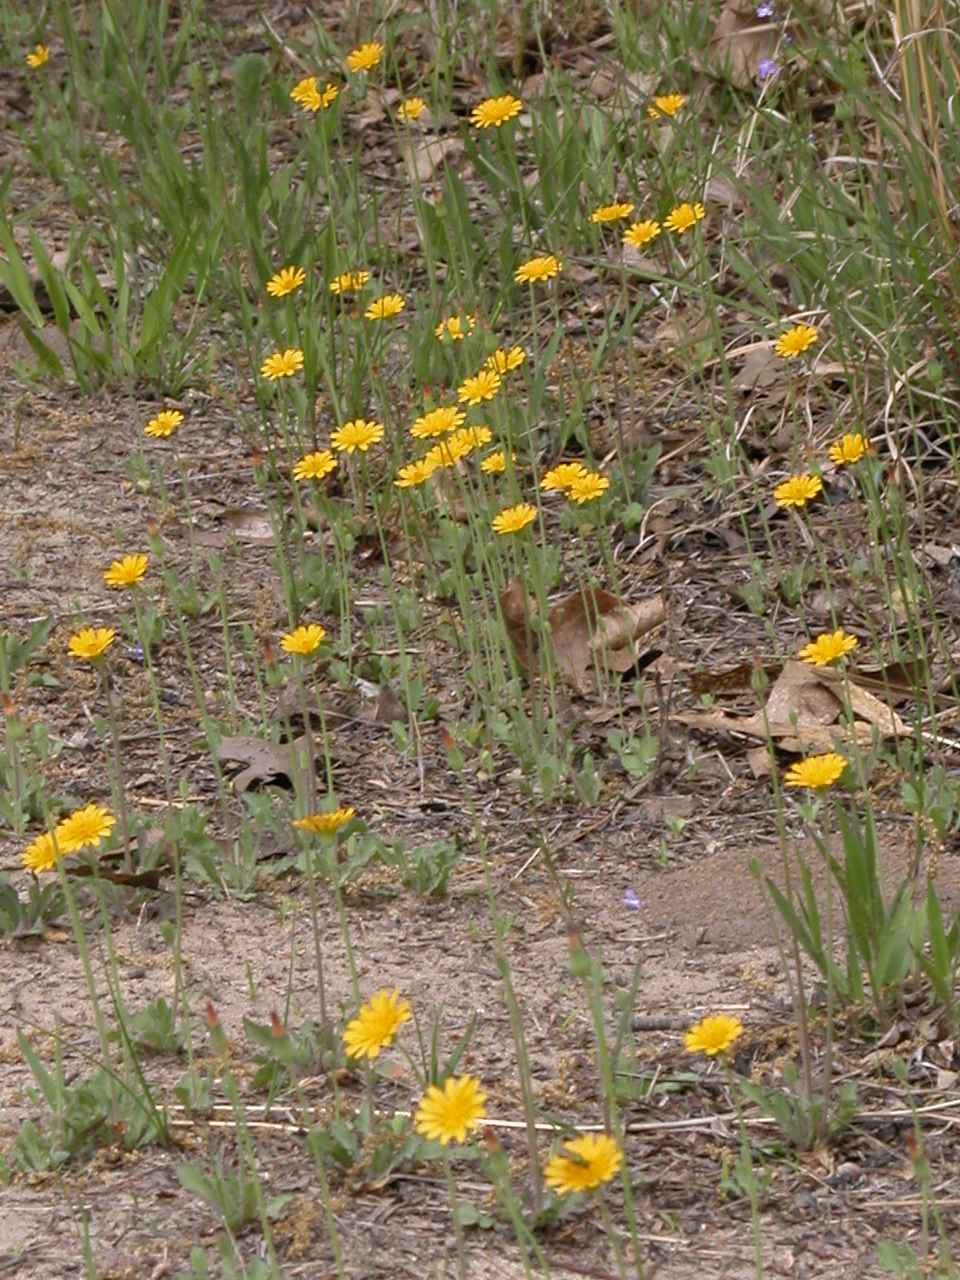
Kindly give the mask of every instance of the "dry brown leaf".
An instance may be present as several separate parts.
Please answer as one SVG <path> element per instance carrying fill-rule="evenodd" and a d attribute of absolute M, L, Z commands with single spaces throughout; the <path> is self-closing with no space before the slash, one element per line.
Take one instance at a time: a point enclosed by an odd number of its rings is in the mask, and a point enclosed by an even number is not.
<path fill-rule="evenodd" d="M 709 57 L 716 70 L 725 75 L 739 88 L 749 88 L 755 83 L 760 63 L 773 58 L 779 37 L 779 25 L 772 22 L 758 21 L 754 6 L 741 0 L 726 0 L 715 25 L 709 49 Z"/>
<path fill-rule="evenodd" d="M 305 734 L 289 744 L 277 744 L 252 736 L 222 737 L 218 750 L 218 760 L 221 764 L 236 765 L 247 765 L 233 779 L 234 790 L 240 793 L 258 784 L 274 783 L 286 778 L 297 792 L 301 792 L 308 779 L 297 777 L 299 760 L 311 750 Z"/>
<path fill-rule="evenodd" d="M 596 671 L 603 668 L 621 672 L 629 670 L 635 665 L 638 655 L 635 639 L 661 623 L 665 616 L 665 603 L 661 594 L 636 606 L 630 606 L 601 588 L 571 594 L 551 609 L 549 619 L 554 652 L 558 670 L 582 694 L 594 688 Z"/>
<path fill-rule="evenodd" d="M 754 390 L 767 388 L 781 383 L 785 384 L 788 380 L 785 363 L 777 357 L 773 349 L 773 344 L 765 342 L 759 347 L 750 351 L 733 381 L 733 386 L 740 390 Z"/>
<path fill-rule="evenodd" d="M 529 671 L 534 664 L 536 652 L 535 637 L 529 621 L 536 609 L 535 602 L 531 602 L 519 577 L 513 577 L 499 597 L 499 601 L 505 627 L 519 665 L 523 671 Z"/>
<path fill-rule="evenodd" d="M 461 155 L 465 148 L 464 141 L 456 136 L 428 138 L 415 142 L 404 137 L 400 143 L 400 154 L 412 179 L 421 183 L 429 181 L 438 169 Z"/>
<path fill-rule="evenodd" d="M 819 680 L 817 668 L 795 660 L 788 660 L 770 690 L 766 704 L 766 716 L 771 722 L 790 723 L 795 719 L 797 726 L 826 725 L 836 722 L 841 710 L 841 704 L 837 696 Z"/>

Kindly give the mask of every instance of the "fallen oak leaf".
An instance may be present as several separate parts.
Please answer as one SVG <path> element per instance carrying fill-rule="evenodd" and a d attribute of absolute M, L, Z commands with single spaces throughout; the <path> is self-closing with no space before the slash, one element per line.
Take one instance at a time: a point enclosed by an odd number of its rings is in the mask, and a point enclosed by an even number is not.
<path fill-rule="evenodd" d="M 559 672 L 581 693 L 589 692 L 596 682 L 589 677 L 604 669 L 624 673 L 636 665 L 639 655 L 635 640 L 661 623 L 665 617 L 665 602 L 662 594 L 633 607 L 608 592 L 598 588 L 573 593 L 550 609 L 549 622 L 555 659 Z"/>
<path fill-rule="evenodd" d="M 288 744 L 273 743 L 253 736 L 242 735 L 221 738 L 217 753 L 218 763 L 231 765 L 242 764 L 247 765 L 233 779 L 234 788 L 239 794 L 258 784 L 282 783 L 284 779 L 299 792 L 298 783 L 306 784 L 308 778 L 297 775 L 304 773 L 299 762 L 309 757 L 311 750 L 316 754 L 316 747 L 304 734 Z"/>

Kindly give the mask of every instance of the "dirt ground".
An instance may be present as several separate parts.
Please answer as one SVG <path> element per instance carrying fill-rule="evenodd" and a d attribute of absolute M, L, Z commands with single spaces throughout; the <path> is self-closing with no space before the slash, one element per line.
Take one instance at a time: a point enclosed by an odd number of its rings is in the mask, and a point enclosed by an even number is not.
<path fill-rule="evenodd" d="M 767 627 L 736 594 L 752 577 L 738 512 L 695 493 L 685 468 L 706 446 L 692 434 L 656 473 L 649 497 L 656 541 L 617 543 L 622 595 L 636 601 L 664 592 L 669 611 L 649 650 L 662 675 L 648 713 L 663 726 L 660 759 L 652 777 L 636 782 L 607 749 L 604 709 L 571 695 L 563 715 L 580 753 L 596 752 L 602 785 L 594 807 L 524 794 L 514 762 L 504 757 L 493 774 L 450 768 L 445 742 L 468 711 L 454 656 L 434 640 L 450 608 L 431 603 L 423 637 L 442 714 L 405 753 L 364 696 L 320 681 L 316 691 L 333 726 L 336 791 L 379 835 L 412 845 L 453 838 L 462 852 L 445 898 L 423 899 L 387 876 L 363 877 L 346 895 L 362 990 L 398 987 L 427 1023 L 437 1010 L 447 1047 L 477 1017 L 464 1066 L 481 1078 L 518 1186 L 527 1170 L 516 1056 L 496 961 L 487 876 L 491 879 L 522 1010 L 536 1093 L 545 1113 L 574 1125 L 601 1120 L 590 1013 L 569 969 L 571 923 L 604 966 L 610 1010 L 640 965 L 626 1096 L 631 1167 L 648 1277 L 744 1280 L 758 1273 L 749 1201 L 730 1179 L 742 1137 L 724 1073 L 683 1053 L 682 1030 L 704 1013 L 733 1012 L 747 1027 L 732 1067 L 767 1086 L 780 1083 L 798 1048 L 777 928 L 749 860 L 777 879 L 782 859 L 771 786 L 751 770 L 746 739 L 679 726 L 669 713 L 696 705 L 687 677 L 769 657 Z M 229 411 L 213 387 L 193 387 L 180 403 L 190 422 L 187 501 L 171 449 L 168 496 L 144 484 L 130 462 L 156 400 L 27 383 L 15 368 L 26 355 L 13 315 L 0 313 L 0 369 L 8 388 L 0 409 L 0 578 L 2 626 L 24 636 L 33 622 L 53 615 L 57 625 L 32 672 L 42 679 L 18 690 L 20 714 L 49 727 L 57 752 L 44 769 L 49 794 L 109 804 L 96 678 L 69 663 L 65 639 L 79 624 L 115 625 L 125 605 L 102 583 L 103 566 L 158 536 L 167 568 L 225 581 L 226 624 L 216 611 L 186 622 L 207 712 L 239 733 L 260 714 L 254 666 L 239 640 L 245 625 L 261 645 L 287 628 L 271 542 L 258 537 L 250 451 L 239 439 L 235 411 L 256 413 L 242 385 Z M 840 1025 L 835 1049 L 837 1079 L 857 1081 L 860 1119 L 830 1147 L 797 1157 L 764 1125 L 747 1128 L 762 1184 L 757 1233 L 765 1274 L 807 1280 L 882 1276 L 876 1244 L 888 1239 L 924 1252 L 924 1201 L 917 1177 L 910 1106 L 940 1107 L 923 1115 L 925 1151 L 945 1236 L 960 1237 L 960 1058 L 933 1011 L 918 998 L 880 1041 L 854 1019 Z M 279 1010 L 291 1028 L 319 1015 L 311 926 L 302 878 L 271 869 L 290 847 L 277 835 L 249 892 L 225 896 L 192 881 L 185 902 L 182 951 L 198 1046 L 209 1001 L 232 1043 L 264 1189 L 290 1198 L 275 1226 L 285 1276 L 336 1275 L 299 1114 L 286 1097 L 266 1116 L 242 1020 L 264 1024 Z M 197 1245 L 213 1256 L 219 1218 L 179 1184 L 178 1163 L 236 1157 L 235 1125 L 227 1109 L 201 1120 L 172 1110 L 176 1147 L 125 1152 L 119 1144 L 57 1174 L 20 1176 L 0 1190 L 0 1273 L 35 1280 L 95 1274 L 101 1280 L 161 1280 L 181 1274 Z M 85 1076 L 99 1052 L 79 955 L 63 921 L 36 936 L 0 946 L 0 1148 L 9 1148 L 25 1119 L 44 1117 L 15 1036 L 23 1030 L 48 1064 L 57 1038 L 71 1080 Z M 334 1186 L 337 1223 L 349 1277 L 452 1277 L 456 1268 L 445 1181 L 432 1165 L 369 1186 Z M 176 800 L 209 812 L 214 836 L 230 841 L 248 817 L 232 791 L 223 803 L 172 618 L 157 661 Z M 164 931 L 175 910 L 167 878 L 158 890 L 116 895 L 110 923 L 124 1002 L 131 1012 L 174 992 L 174 967 Z M 126 641 L 118 676 L 126 792 L 139 819 L 159 828 L 169 811 L 145 672 Z M 554 1276 L 607 1278 L 617 1270 L 594 1208 L 561 1220 L 542 1240 Z M 912 858 L 913 827 L 892 789 L 876 788 L 884 882 L 894 887 Z M 525 1273 L 511 1235 L 501 1225 L 469 1233 L 472 1278 L 510 1280 Z M 351 1009 L 350 977 L 334 903 L 321 897 L 320 922 L 328 995 L 337 1012 Z M 416 1105 L 414 1080 L 398 1055 L 396 1070 L 377 1085 L 376 1105 L 389 1113 Z M 184 1057 L 164 1053 L 144 1059 L 157 1099 L 172 1108 Z M 950 492 L 931 486 L 926 538 L 947 546 L 957 538 Z M 936 880 L 945 909 L 960 910 L 960 859 L 950 846 L 940 856 Z M 628 409 L 625 427 L 675 447 L 672 423 Z M 357 570 L 357 612 L 384 601 L 375 563 Z M 104 931 L 92 910 L 87 918 L 100 999 L 106 1000 Z M 0 867 L 21 886 L 20 843 L 1 828 Z M 783 607 L 776 624 L 785 651 L 806 633 L 797 614 Z M 957 646 L 948 572 L 937 581 L 948 645 Z M 459 1166 L 460 1194 L 489 1208 L 489 1186 Z M 790 832 L 824 888 L 823 867 L 790 809 Z M 237 643 L 232 691 L 223 672 L 224 629 Z M 818 1046 L 823 1042 L 822 996 L 807 969 Z M 311 1107 L 331 1101 L 321 1075 L 302 1085 Z M 893 1054 L 909 1062 L 909 1093 L 888 1069 Z M 239 1240 L 245 1258 L 257 1257 L 263 1241 L 250 1229 Z M 272 787 L 281 820 L 289 794 Z M 86 1241 L 96 1272 L 83 1268 Z M 359 1102 L 359 1080 L 343 1086 Z"/>

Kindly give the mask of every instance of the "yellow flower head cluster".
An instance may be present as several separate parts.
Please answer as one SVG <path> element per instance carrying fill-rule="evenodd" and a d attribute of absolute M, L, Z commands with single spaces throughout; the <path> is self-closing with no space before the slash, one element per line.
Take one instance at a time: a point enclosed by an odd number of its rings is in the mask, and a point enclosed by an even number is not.
<path fill-rule="evenodd" d="M 524 263 L 516 270 L 514 278 L 517 283 L 538 283 L 546 281 L 558 275 L 563 269 L 562 263 L 553 255 L 543 255 L 531 259 Z"/>
<path fill-rule="evenodd" d="M 591 222 L 597 224 L 617 221 L 625 219 L 630 216 L 635 207 L 633 203 L 625 202 L 601 206 L 593 211 L 590 218 Z"/>
<path fill-rule="evenodd" d="M 828 451 L 829 458 L 839 467 L 856 463 L 872 451 L 872 447 L 866 437 L 861 433 L 847 433 L 831 445 Z"/>
<path fill-rule="evenodd" d="M 296 463 L 293 469 L 293 475 L 296 480 L 301 481 L 313 479 L 322 479 L 336 468 L 338 464 L 336 459 L 329 450 L 321 450 L 305 455 Z"/>
<path fill-rule="evenodd" d="M 789 767 L 784 776 L 784 785 L 793 788 L 803 788 L 817 790 L 828 788 L 838 781 L 846 768 L 847 760 L 835 752 L 807 757 Z"/>
<path fill-rule="evenodd" d="M 74 811 L 59 823 L 53 833 L 45 832 L 33 840 L 22 853 L 22 865 L 33 873 L 51 871 L 65 855 L 90 847 L 98 847 L 109 835 L 116 822 L 116 818 L 110 811 L 95 804 L 91 804 Z"/>
<path fill-rule="evenodd" d="M 452 316 L 440 322 L 433 331 L 438 339 L 453 341 L 462 341 L 466 335 L 474 330 L 476 322 L 476 315 L 468 315 L 464 321 L 458 316 Z"/>
<path fill-rule="evenodd" d="M 465 379 L 458 388 L 458 400 L 471 406 L 493 399 L 500 389 L 502 382 L 501 375 L 494 369 L 485 367 L 475 375 Z"/>
<path fill-rule="evenodd" d="M 608 1134 L 587 1134 L 565 1143 L 564 1148 L 568 1155 L 556 1154 L 547 1163 L 544 1174 L 546 1183 L 560 1195 L 590 1191 L 611 1180 L 622 1166 L 623 1154 L 615 1139 Z"/>
<path fill-rule="evenodd" d="M 272 277 L 267 283 L 266 288 L 269 295 L 275 297 L 282 297 L 295 292 L 301 288 L 306 278 L 303 268 L 290 266 L 283 269 Z"/>
<path fill-rule="evenodd" d="M 397 111 L 397 115 L 400 120 L 404 122 L 412 122 L 417 120 L 426 110 L 426 104 L 420 97 L 412 97 L 402 102 Z"/>
<path fill-rule="evenodd" d="M 800 649 L 798 656 L 801 661 L 817 666 L 828 666 L 859 646 L 856 637 L 848 634 L 841 628 L 831 633 L 821 634 L 812 642 Z"/>
<path fill-rule="evenodd" d="M 333 449 L 351 454 L 358 451 L 364 453 L 373 445 L 383 439 L 384 429 L 382 423 L 357 419 L 346 423 L 331 434 L 330 442 Z"/>
<path fill-rule="evenodd" d="M 165 410 L 158 414 L 148 422 L 144 430 L 145 434 L 153 438 L 165 438 L 171 436 L 184 419 L 183 413 L 177 410 Z"/>
<path fill-rule="evenodd" d="M 70 637 L 68 643 L 68 649 L 71 656 L 78 659 L 92 661 L 98 659 L 108 649 L 115 639 L 116 633 L 113 628 L 84 628 Z"/>
<path fill-rule="evenodd" d="M 661 224 L 655 220 L 648 219 L 632 223 L 624 233 L 623 243 L 637 248 L 641 248 L 655 239 L 661 234 Z"/>
<path fill-rule="evenodd" d="M 402 295 L 394 293 L 381 296 L 370 304 L 365 311 L 365 317 L 369 320 L 381 320 L 395 317 L 404 310 L 406 303 Z"/>
<path fill-rule="evenodd" d="M 679 94 L 671 94 L 655 97 L 652 105 L 648 107 L 647 114 L 650 119 L 657 120 L 667 117 L 675 117 L 687 101 L 687 96 Z"/>
<path fill-rule="evenodd" d="M 427 456 L 399 468 L 394 483 L 397 488 L 411 488 L 418 487 L 426 482 L 433 475 L 437 468 L 435 463 Z"/>
<path fill-rule="evenodd" d="M 329 292 L 336 294 L 346 294 L 358 292 L 370 279 L 370 272 L 365 270 L 360 270 L 343 273 L 335 277 L 329 284 Z"/>
<path fill-rule="evenodd" d="M 797 357 L 807 350 L 817 341 L 818 331 L 815 326 L 804 324 L 800 324 L 789 329 L 774 343 L 774 350 L 776 354 L 785 359 L 792 359 Z"/>
<path fill-rule="evenodd" d="M 381 60 L 384 47 L 382 43 L 368 42 L 351 51 L 345 61 L 347 69 L 355 73 L 365 72 L 377 66 Z"/>
<path fill-rule="evenodd" d="M 790 477 L 774 489 L 773 496 L 777 505 L 783 507 L 802 507 L 817 496 L 822 490 L 822 482 L 819 476 L 808 474 L 799 474 Z"/>
<path fill-rule="evenodd" d="M 535 520 L 537 516 L 537 508 L 528 503 L 521 503 L 505 509 L 495 516 L 492 522 L 492 527 L 495 532 L 502 536 L 514 534 L 521 531 Z"/>
<path fill-rule="evenodd" d="M 279 351 L 272 354 L 265 359 L 260 370 L 261 376 L 272 381 L 291 376 L 301 371 L 304 364 L 304 352 L 297 348 L 289 348 L 284 351 Z"/>
<path fill-rule="evenodd" d="M 465 1074 L 461 1077 L 449 1077 L 442 1087 L 431 1085 L 420 1103 L 415 1116 L 415 1128 L 418 1133 L 445 1146 L 452 1142 L 464 1143 L 468 1133 L 479 1127 L 486 1115 L 486 1095 L 475 1078 Z"/>
<path fill-rule="evenodd" d="M 148 557 L 144 554 L 133 554 L 113 562 L 103 574 L 104 581 L 108 587 L 119 589 L 131 587 L 138 584 L 146 574 L 148 563 Z"/>
<path fill-rule="evenodd" d="M 522 347 L 516 345 L 508 349 L 497 349 L 485 361 L 484 368 L 502 375 L 512 371 L 521 366 L 526 358 L 526 353 Z"/>
<path fill-rule="evenodd" d="M 691 1027 L 684 1035 L 684 1046 L 688 1053 L 703 1053 L 709 1056 L 715 1056 L 726 1053 L 743 1033 L 743 1027 L 738 1018 L 723 1014 L 718 1014 L 703 1019 Z"/>
<path fill-rule="evenodd" d="M 352 1058 L 363 1058 L 374 1059 L 391 1043 L 400 1027 L 411 1018 L 410 1004 L 405 1000 L 400 999 L 397 991 L 380 990 L 361 1008 L 356 1017 L 347 1024 L 343 1037 L 347 1055 Z"/>
<path fill-rule="evenodd" d="M 341 807 L 334 811 L 320 812 L 293 821 L 293 826 L 310 834 L 329 835 L 334 835 L 354 818 L 356 812 L 353 807 Z"/>
<path fill-rule="evenodd" d="M 302 79 L 290 92 L 290 96 L 303 110 L 313 113 L 326 109 L 336 100 L 340 91 L 338 87 L 330 83 L 326 84 L 323 90 L 319 89 L 316 76 Z"/>
<path fill-rule="evenodd" d="M 482 129 L 493 127 L 498 128 L 519 114 L 522 107 L 521 101 L 511 95 L 505 95 L 498 97 L 486 99 L 475 107 L 471 114 L 471 121 L 475 128 Z"/>
<path fill-rule="evenodd" d="M 50 51 L 48 47 L 38 42 L 31 52 L 26 55 L 26 64 L 32 69 L 38 69 L 45 65 L 48 61 L 50 56 Z"/>
<path fill-rule="evenodd" d="M 705 209 L 702 203 L 685 203 L 675 207 L 664 220 L 664 226 L 669 230 L 681 235 L 705 218 Z"/>
<path fill-rule="evenodd" d="M 309 624 L 300 626 L 282 636 L 280 643 L 283 650 L 289 654 L 305 657 L 315 652 L 326 636 L 325 628 L 318 624 Z"/>
<path fill-rule="evenodd" d="M 455 429 L 465 421 L 465 413 L 461 410 L 454 406 L 440 406 L 417 418 L 410 428 L 410 435 L 415 439 L 428 438 L 443 435 Z"/>

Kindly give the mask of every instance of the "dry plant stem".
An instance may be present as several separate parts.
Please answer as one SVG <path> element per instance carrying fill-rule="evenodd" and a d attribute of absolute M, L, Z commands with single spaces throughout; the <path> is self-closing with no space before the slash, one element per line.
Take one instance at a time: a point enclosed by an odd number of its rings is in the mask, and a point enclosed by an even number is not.
<path fill-rule="evenodd" d="M 350 974 L 352 996 L 355 1004 L 358 1008 L 362 1003 L 359 975 L 350 934 L 349 923 L 340 883 L 340 869 L 337 857 L 337 834 L 321 838 L 324 842 L 324 854 L 327 866 L 327 871 L 333 893 Z"/>
<path fill-rule="evenodd" d="M 111 676 L 107 664 L 103 663 L 100 667 L 100 674 L 111 735 L 111 753 L 113 758 L 114 780 L 119 821 L 125 871 L 130 874 L 133 870 L 133 862 L 130 841 L 130 826 L 121 757 L 118 718 L 113 697 Z"/>

